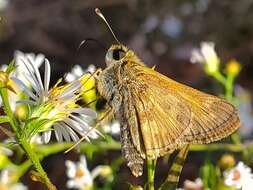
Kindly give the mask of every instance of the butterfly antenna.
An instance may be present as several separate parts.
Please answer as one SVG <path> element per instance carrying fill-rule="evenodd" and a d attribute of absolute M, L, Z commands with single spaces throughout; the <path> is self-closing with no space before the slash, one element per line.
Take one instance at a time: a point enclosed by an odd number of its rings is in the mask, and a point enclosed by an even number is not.
<path fill-rule="evenodd" d="M 86 43 L 90 41 L 94 42 L 100 47 L 105 50 L 107 50 L 107 49 L 104 44 L 100 43 L 97 39 L 89 38 L 87 38 L 82 41 L 81 42 L 78 47 L 77 51 L 79 51 L 82 46 Z"/>
<path fill-rule="evenodd" d="M 118 44 L 122 44 L 120 42 L 113 31 L 111 27 L 104 16 L 100 10 L 101 9 L 96 8 L 95 11 L 98 16 L 103 19 L 103 20 L 106 24 L 112 34 L 114 38 L 117 42 Z"/>

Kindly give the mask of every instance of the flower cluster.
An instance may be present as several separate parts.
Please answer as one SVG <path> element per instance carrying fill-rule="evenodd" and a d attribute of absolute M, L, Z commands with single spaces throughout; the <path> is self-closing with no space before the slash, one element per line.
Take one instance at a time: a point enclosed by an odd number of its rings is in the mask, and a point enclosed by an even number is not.
<path fill-rule="evenodd" d="M 64 138 L 67 141 L 78 141 L 80 136 L 86 136 L 86 139 L 98 137 L 99 132 L 91 126 L 92 122 L 97 116 L 96 112 L 88 108 L 82 108 L 76 103 L 82 94 L 80 89 L 83 84 L 81 82 L 81 77 L 71 82 L 64 85 L 59 85 L 58 83 L 51 88 L 49 88 L 50 84 L 51 69 L 49 61 L 41 54 L 36 57 L 29 54 L 27 55 L 17 51 L 15 58 L 18 67 L 21 67 L 15 71 L 11 78 L 27 98 L 25 99 L 20 99 L 15 103 L 27 105 L 30 108 L 26 110 L 28 115 L 23 124 L 23 129 L 28 136 L 30 138 L 38 133 L 42 133 L 42 139 L 44 143 L 48 143 L 51 137 L 52 130 L 54 131 L 56 139 L 62 142 Z M 44 62 L 44 77 L 43 83 L 38 67 Z"/>

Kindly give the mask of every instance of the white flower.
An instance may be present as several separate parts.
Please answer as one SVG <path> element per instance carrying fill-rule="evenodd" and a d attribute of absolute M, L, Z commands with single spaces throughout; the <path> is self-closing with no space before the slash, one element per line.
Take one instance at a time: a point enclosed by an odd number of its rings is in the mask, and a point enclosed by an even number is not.
<path fill-rule="evenodd" d="M 102 128 L 105 133 L 108 133 L 114 135 L 118 135 L 120 132 L 120 123 L 117 121 L 115 121 L 110 124 L 104 125 Z"/>
<path fill-rule="evenodd" d="M 16 178 L 15 171 L 10 169 L 5 169 L 1 171 L 0 176 L 0 189 L 7 190 L 27 190 L 27 187 L 22 184 L 23 183 L 18 183 L 16 182 Z"/>
<path fill-rule="evenodd" d="M 31 85 L 32 89 L 29 88 L 23 81 L 16 77 L 11 78 L 22 90 L 30 99 L 26 100 L 18 101 L 21 103 L 25 103 L 29 105 L 34 107 L 33 111 L 31 115 L 32 118 L 38 118 L 38 120 L 50 120 L 51 122 L 43 125 L 43 128 L 38 129 L 39 132 L 43 132 L 42 139 L 44 143 L 48 143 L 51 137 L 52 129 L 52 125 L 57 140 L 61 142 L 64 138 L 67 141 L 78 141 L 79 137 L 77 133 L 81 136 L 85 136 L 86 140 L 89 140 L 89 137 L 94 138 L 94 134 L 98 134 L 98 131 L 90 126 L 90 120 L 94 120 L 97 116 L 96 112 L 90 109 L 78 107 L 76 103 L 79 99 L 80 95 L 81 82 L 77 80 L 62 86 L 55 85 L 53 88 L 49 89 L 49 85 L 51 72 L 51 68 L 48 60 L 44 58 L 45 71 L 43 84 L 38 67 L 34 66 L 33 62 L 29 59 L 20 58 L 27 72 L 24 72 L 26 78 Z"/>
<path fill-rule="evenodd" d="M 86 70 L 82 70 L 84 69 L 79 65 L 74 65 L 74 66 L 71 71 L 72 72 L 67 73 L 65 77 L 65 81 L 68 82 L 72 82 L 82 76 L 83 74 L 88 73 L 94 73 L 96 69 L 97 68 L 93 65 L 89 65 L 87 69 Z"/>
<path fill-rule="evenodd" d="M 198 177 L 195 181 L 185 180 L 184 183 L 184 188 L 182 189 L 187 190 L 202 190 L 203 188 L 203 183 L 201 179 L 199 178 Z"/>
<path fill-rule="evenodd" d="M 224 181 L 227 186 L 233 187 L 239 190 L 252 190 L 253 184 L 253 175 L 250 168 L 243 163 L 244 162 L 239 162 L 236 166 L 228 171 L 225 171 L 224 173 L 225 181 Z"/>
<path fill-rule="evenodd" d="M 67 182 L 67 187 L 70 188 L 83 189 L 87 188 L 87 189 L 93 186 L 93 180 L 90 172 L 87 167 L 87 164 L 85 156 L 81 156 L 79 162 L 75 163 L 69 160 L 68 159 L 65 163 L 67 168 L 67 171 L 66 172 L 69 179 Z"/>
<path fill-rule="evenodd" d="M 68 160 L 65 163 L 65 164 L 67 168 L 66 172 L 67 176 L 69 179 L 67 182 L 67 187 L 69 188 L 73 188 L 81 190 L 91 189 L 93 185 L 93 182 L 96 177 L 100 175 L 107 178 L 108 180 L 112 181 L 113 177 L 112 175 L 112 171 L 110 167 L 105 165 L 100 165 L 96 167 L 90 172 L 87 166 L 87 162 L 85 157 L 83 154 L 80 158 L 80 161 L 76 163 L 72 161 Z"/>
<path fill-rule="evenodd" d="M 209 73 L 213 73 L 217 71 L 219 67 L 220 61 L 216 53 L 214 48 L 215 44 L 212 42 L 202 42 L 201 45 L 200 49 L 194 49 L 192 52 L 192 54 L 190 60 L 193 63 L 199 63 L 204 64 L 207 72 Z"/>

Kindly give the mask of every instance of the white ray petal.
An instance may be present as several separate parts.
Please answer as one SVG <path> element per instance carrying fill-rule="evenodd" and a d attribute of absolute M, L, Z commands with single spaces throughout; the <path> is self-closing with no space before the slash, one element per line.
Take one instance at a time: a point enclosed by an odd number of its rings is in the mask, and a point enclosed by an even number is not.
<path fill-rule="evenodd" d="M 61 129 L 62 131 L 61 124 L 60 126 L 57 122 L 54 126 L 54 128 L 55 132 L 54 130 L 56 138 L 58 142 L 62 142 L 63 141 L 62 134 Z"/>
<path fill-rule="evenodd" d="M 25 67 L 27 72 L 30 76 L 35 84 L 35 86 L 38 86 L 36 87 L 40 89 L 36 91 L 38 91 L 41 92 L 42 90 L 40 87 L 39 83 L 35 75 L 34 74 L 33 68 L 30 68 L 32 67 L 28 65 L 30 65 L 29 61 L 26 60 L 28 59 L 21 58 L 20 59 L 23 63 L 23 64 Z M 25 71 L 24 73 L 26 73 Z"/>
<path fill-rule="evenodd" d="M 84 130 L 85 131 L 83 127 L 82 127 L 80 123 L 76 122 L 76 121 L 69 118 L 67 118 L 63 121 L 76 131 L 80 134 L 83 134 Z"/>
<path fill-rule="evenodd" d="M 15 103 L 19 104 L 23 104 L 36 105 L 37 102 L 32 100 L 25 99 L 23 100 L 19 100 Z"/>
<path fill-rule="evenodd" d="M 42 140 L 46 145 L 48 143 L 51 137 L 51 132 L 53 131 L 50 130 L 48 131 L 43 132 L 42 136 Z"/>
<path fill-rule="evenodd" d="M 44 81 L 45 91 L 46 95 L 47 95 L 49 88 L 50 79 L 51 71 L 50 63 L 49 63 L 48 59 L 45 59 L 45 68 Z"/>
<path fill-rule="evenodd" d="M 26 85 L 31 85 L 34 90 L 38 96 L 40 93 L 40 89 L 39 89 L 37 84 L 36 86 L 36 83 L 30 75 L 26 73 L 23 74 L 23 75 L 29 84 Z"/>
<path fill-rule="evenodd" d="M 29 62 L 34 71 L 35 77 L 36 75 L 37 80 L 39 83 L 41 90 L 41 92 L 44 92 L 44 88 L 41 77 L 39 70 L 37 67 L 35 67 L 31 59 L 28 58 L 28 62 Z M 42 93 L 41 95 L 43 95 Z"/>
<path fill-rule="evenodd" d="M 81 84 L 80 81 L 76 81 L 74 82 L 67 88 L 62 92 L 64 93 L 62 93 L 57 97 L 60 98 L 64 98 L 64 97 L 69 95 L 71 92 L 71 94 L 76 91 L 76 90 L 80 88 Z"/>
<path fill-rule="evenodd" d="M 38 99 L 38 97 L 34 95 L 31 91 L 22 81 L 18 79 L 13 77 L 13 79 L 11 76 L 11 80 L 13 80 L 21 89 L 22 91 L 23 89 L 24 93 L 33 99 L 36 100 Z"/>
<path fill-rule="evenodd" d="M 71 141 L 70 136 L 68 132 L 64 126 L 63 127 L 62 123 L 59 123 L 60 126 L 61 124 L 61 131 L 64 139 L 68 142 L 70 142 Z"/>
<path fill-rule="evenodd" d="M 39 55 L 36 55 L 34 62 L 35 65 L 38 69 L 40 67 L 43 62 L 45 58 L 45 55 L 41 54 L 37 54 Z"/>
<path fill-rule="evenodd" d="M 91 126 L 87 125 L 89 124 L 87 123 L 80 118 L 72 114 L 71 113 L 70 118 L 71 118 L 78 123 L 84 126 L 83 128 L 86 130 Z"/>
<path fill-rule="evenodd" d="M 68 132 L 73 140 L 74 141 L 78 141 L 79 139 L 79 138 L 76 134 L 70 127 L 65 124 L 63 124 L 65 128 Z"/>
<path fill-rule="evenodd" d="M 76 113 L 83 114 L 92 118 L 97 118 L 97 113 L 93 110 L 89 108 L 74 108 L 73 107 L 72 112 Z"/>

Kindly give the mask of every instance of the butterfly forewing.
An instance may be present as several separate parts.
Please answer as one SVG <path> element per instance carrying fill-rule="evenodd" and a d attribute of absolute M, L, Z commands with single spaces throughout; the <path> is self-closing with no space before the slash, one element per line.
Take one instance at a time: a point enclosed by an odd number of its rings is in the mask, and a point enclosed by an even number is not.
<path fill-rule="evenodd" d="M 139 148 L 141 146 L 135 142 L 137 127 L 140 127 L 141 134 L 147 157 L 152 158 L 156 158 L 174 150 L 184 144 L 197 143 L 207 143 L 219 140 L 231 134 L 239 127 L 240 121 L 234 106 L 222 99 L 199 91 L 192 88 L 176 82 L 153 70 L 140 64 L 133 62 L 128 62 L 124 67 L 124 73 L 128 79 L 127 85 L 128 91 L 128 95 L 131 99 L 136 111 L 136 117 L 139 121 L 139 126 L 129 126 L 134 145 Z"/>

